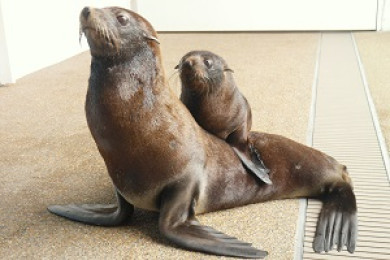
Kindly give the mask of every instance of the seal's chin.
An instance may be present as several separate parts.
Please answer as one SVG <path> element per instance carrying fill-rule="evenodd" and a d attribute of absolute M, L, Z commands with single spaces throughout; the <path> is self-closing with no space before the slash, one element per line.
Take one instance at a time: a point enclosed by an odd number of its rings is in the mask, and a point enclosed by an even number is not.
<path fill-rule="evenodd" d="M 81 41 L 82 35 L 86 35 L 85 36 L 91 49 L 91 53 L 99 53 L 102 55 L 109 55 L 118 54 L 120 51 L 121 42 L 120 41 L 116 31 L 111 29 L 108 25 L 106 20 L 105 15 L 102 11 L 91 8 L 88 8 L 88 12 L 86 12 L 86 8 L 84 8 L 80 15 L 79 41 Z"/>
<path fill-rule="evenodd" d="M 185 80 L 185 84 L 186 88 L 193 92 L 193 93 L 202 94 L 210 92 L 209 85 L 210 85 L 207 79 L 203 77 L 190 77 L 192 78 L 188 78 Z"/>
<path fill-rule="evenodd" d="M 184 82 L 188 89 L 190 89 L 196 92 L 202 93 L 207 87 L 210 82 L 207 72 L 205 72 L 201 69 L 197 68 L 194 66 L 182 66 L 179 70 L 180 76 L 183 82 Z"/>
<path fill-rule="evenodd" d="M 95 57 L 111 57 L 118 56 L 120 53 L 120 44 L 119 44 L 115 41 L 111 39 L 111 40 L 106 38 L 96 30 L 88 28 L 89 29 L 84 30 L 80 35 L 80 40 L 79 38 L 80 41 L 83 34 L 87 40 L 90 50 L 91 55 Z"/>

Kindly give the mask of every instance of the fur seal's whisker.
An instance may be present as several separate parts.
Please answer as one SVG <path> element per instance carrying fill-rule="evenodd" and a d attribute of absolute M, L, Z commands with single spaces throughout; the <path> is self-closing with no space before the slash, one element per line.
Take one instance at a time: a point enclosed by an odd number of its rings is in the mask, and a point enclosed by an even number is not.
<path fill-rule="evenodd" d="M 178 73 L 177 71 L 173 73 L 172 73 L 170 77 L 168 79 L 168 83 L 169 85 L 174 87 L 175 88 L 180 88 L 180 78 Z"/>
<path fill-rule="evenodd" d="M 121 49 L 121 44 L 119 40 L 118 41 L 118 36 L 111 31 L 114 46 L 117 54 L 119 54 Z"/>
<path fill-rule="evenodd" d="M 81 26 L 79 26 L 79 44 L 81 45 L 82 36 L 83 34 L 83 30 Z"/>
<path fill-rule="evenodd" d="M 169 76 L 168 81 L 170 81 L 171 80 L 173 76 L 178 75 L 179 75 L 179 71 L 175 71 Z"/>
<path fill-rule="evenodd" d="M 103 39 L 107 40 L 106 30 L 105 25 L 101 25 L 101 30 Z"/>
<path fill-rule="evenodd" d="M 100 21 L 97 25 L 97 30 L 99 34 L 99 36 L 103 38 L 104 39 L 105 39 L 104 24 L 103 26 L 101 22 Z"/>
<path fill-rule="evenodd" d="M 108 42 L 110 42 L 110 36 L 108 30 L 106 26 L 104 26 L 104 31 L 105 37 Z"/>
<path fill-rule="evenodd" d="M 114 43 L 116 40 L 116 38 L 112 30 L 108 30 L 109 37 L 112 42 Z"/>

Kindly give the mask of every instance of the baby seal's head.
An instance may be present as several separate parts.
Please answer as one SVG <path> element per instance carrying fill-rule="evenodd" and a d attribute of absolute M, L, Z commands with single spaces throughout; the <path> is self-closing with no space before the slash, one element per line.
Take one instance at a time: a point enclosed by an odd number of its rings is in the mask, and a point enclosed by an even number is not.
<path fill-rule="evenodd" d="M 112 7 L 100 9 L 96 8 L 86 7 L 81 11 L 80 18 L 80 38 L 83 33 L 86 37 L 90 47 L 91 55 L 95 57 L 102 57 L 119 56 L 126 57 L 135 51 L 138 47 L 143 46 L 151 42 L 158 43 L 157 37 L 156 33 L 148 21 L 132 11 L 117 7 Z"/>
<path fill-rule="evenodd" d="M 175 68 L 179 70 L 180 76 L 183 86 L 189 89 L 197 92 L 210 91 L 216 88 L 221 85 L 225 78 L 225 72 L 233 72 L 228 66 L 224 59 L 217 55 L 211 52 L 207 51 L 192 51 L 183 56 L 180 62 Z"/>

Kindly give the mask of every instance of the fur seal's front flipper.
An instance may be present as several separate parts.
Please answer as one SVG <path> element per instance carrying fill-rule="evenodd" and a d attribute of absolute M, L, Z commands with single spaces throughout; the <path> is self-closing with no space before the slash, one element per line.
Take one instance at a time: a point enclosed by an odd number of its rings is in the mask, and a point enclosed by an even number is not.
<path fill-rule="evenodd" d="M 268 255 L 267 252 L 255 248 L 249 243 L 243 242 L 233 237 L 227 235 L 210 227 L 201 225 L 198 221 L 195 216 L 194 208 L 196 204 L 197 191 L 197 187 L 191 187 L 191 185 L 186 185 L 184 181 L 167 187 L 162 193 L 160 203 L 160 207 L 159 228 L 161 233 L 170 241 L 181 247 L 196 251 L 219 255 L 240 257 L 247 258 L 261 259 Z"/>
<path fill-rule="evenodd" d="M 232 147 L 235 152 L 243 164 L 259 179 L 269 185 L 273 182 L 270 180 L 269 175 L 270 170 L 266 167 L 260 157 L 259 153 L 250 142 L 247 141 L 247 127 L 244 123 L 240 128 L 236 130 L 228 136 L 227 141 Z"/>
<path fill-rule="evenodd" d="M 356 199 L 351 187 L 348 183 L 337 183 L 325 187 L 324 197 L 322 199 L 323 205 L 318 222 L 313 247 L 314 251 L 319 253 L 324 251 L 326 252 L 331 251 L 337 243 L 337 250 L 341 251 L 344 245 L 351 254 L 355 251 L 357 235 L 357 212 Z"/>
<path fill-rule="evenodd" d="M 265 167 L 264 163 L 259 158 L 256 153 L 252 153 L 251 158 L 252 156 L 252 160 L 248 159 L 248 156 L 243 152 L 234 146 L 233 149 L 243 164 L 259 179 L 267 184 L 271 185 L 273 183 L 272 182 L 269 177 L 269 169 Z"/>
<path fill-rule="evenodd" d="M 53 205 L 48 207 L 48 210 L 52 213 L 67 218 L 71 220 L 80 222 L 92 225 L 105 226 L 116 226 L 121 224 L 131 216 L 134 210 L 134 206 L 129 203 L 116 191 L 117 199 L 117 205 L 113 204 L 87 204 L 77 205 L 73 204 L 65 205 Z"/>

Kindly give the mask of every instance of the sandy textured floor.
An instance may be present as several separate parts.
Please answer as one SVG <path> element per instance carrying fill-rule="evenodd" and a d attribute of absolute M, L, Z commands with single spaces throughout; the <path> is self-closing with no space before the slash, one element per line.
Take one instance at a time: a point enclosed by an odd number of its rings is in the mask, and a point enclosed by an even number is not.
<path fill-rule="evenodd" d="M 0 259 L 40 258 L 73 259 L 81 257 L 93 259 L 152 259 L 156 258 L 171 259 L 205 259 L 206 255 L 182 250 L 174 247 L 161 238 L 157 230 L 157 214 L 136 210 L 134 217 L 127 226 L 112 228 L 92 227 L 62 219 L 47 212 L 46 207 L 51 204 L 109 202 L 113 201 L 112 187 L 104 165 L 87 128 L 83 109 L 89 71 L 89 53 L 83 53 L 64 62 L 20 79 L 15 85 L 0 87 Z M 299 141 L 305 141 L 316 52 L 319 34 L 260 34 L 168 34 L 160 35 L 167 76 L 173 89 L 179 90 L 179 80 L 173 69 L 183 54 L 193 49 L 209 49 L 223 56 L 234 71 L 238 85 L 251 104 L 254 118 L 253 129 L 281 134 Z M 294 240 L 298 211 L 297 200 L 291 200 L 252 205 L 200 216 L 200 221 L 270 252 L 268 259 L 292 259 L 294 250 Z"/>
<path fill-rule="evenodd" d="M 356 38 L 359 50 L 366 74 L 367 79 L 371 94 L 373 98 L 378 115 L 381 127 L 387 144 L 388 150 L 390 150 L 390 32 L 384 32 L 380 33 L 376 32 L 366 32 L 362 33 L 355 33 L 355 38 Z"/>

